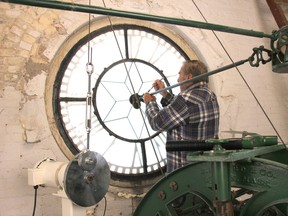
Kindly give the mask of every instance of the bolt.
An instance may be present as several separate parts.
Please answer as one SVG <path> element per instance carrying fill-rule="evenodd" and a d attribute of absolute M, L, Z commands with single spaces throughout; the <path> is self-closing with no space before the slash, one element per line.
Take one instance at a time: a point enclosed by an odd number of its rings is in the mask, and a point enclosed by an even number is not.
<path fill-rule="evenodd" d="M 161 200 L 165 200 L 166 196 L 165 192 L 163 191 L 159 191 L 158 196 Z"/>
<path fill-rule="evenodd" d="M 175 181 L 172 181 L 171 183 L 170 181 L 169 188 L 174 191 L 178 190 L 178 185 Z"/>
<path fill-rule="evenodd" d="M 94 175 L 90 173 L 86 174 L 84 177 L 84 181 L 85 179 L 86 183 L 91 184 L 92 184 L 92 183 L 94 179 Z"/>

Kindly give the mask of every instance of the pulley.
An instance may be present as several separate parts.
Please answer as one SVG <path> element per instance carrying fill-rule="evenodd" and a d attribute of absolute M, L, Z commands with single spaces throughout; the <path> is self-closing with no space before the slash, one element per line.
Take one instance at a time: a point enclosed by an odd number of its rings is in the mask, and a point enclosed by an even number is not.
<path fill-rule="evenodd" d="M 87 151 L 78 155 L 74 159 L 70 161 L 66 169 L 64 177 L 64 188 L 68 198 L 78 205 L 83 207 L 87 207 L 92 206 L 98 203 L 105 195 L 108 189 L 110 180 L 110 170 L 108 164 L 102 155 L 91 151 Z"/>

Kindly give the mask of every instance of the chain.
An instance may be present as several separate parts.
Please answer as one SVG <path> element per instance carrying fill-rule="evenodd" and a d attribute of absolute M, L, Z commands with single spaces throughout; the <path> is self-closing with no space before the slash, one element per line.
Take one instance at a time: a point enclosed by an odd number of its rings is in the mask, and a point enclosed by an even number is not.
<path fill-rule="evenodd" d="M 260 65 L 260 61 L 263 64 L 265 64 L 271 61 L 272 59 L 272 51 L 265 48 L 263 47 L 265 46 L 261 46 L 257 48 L 253 48 L 253 53 L 249 58 L 249 62 L 252 67 L 257 67 Z M 265 53 L 266 55 L 266 59 L 265 56 L 263 54 Z"/>

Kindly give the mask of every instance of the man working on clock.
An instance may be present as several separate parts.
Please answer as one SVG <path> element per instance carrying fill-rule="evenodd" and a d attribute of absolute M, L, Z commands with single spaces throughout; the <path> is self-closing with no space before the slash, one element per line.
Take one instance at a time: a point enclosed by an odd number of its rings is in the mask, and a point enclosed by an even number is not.
<path fill-rule="evenodd" d="M 180 85 L 180 93 L 175 96 L 166 91 L 161 92 L 162 97 L 161 102 L 163 109 L 160 109 L 157 104 L 155 96 L 148 93 L 144 94 L 143 98 L 146 105 L 146 114 L 153 130 L 160 131 L 167 131 L 167 140 L 199 140 L 212 139 L 218 137 L 219 123 L 219 107 L 216 96 L 208 87 L 208 76 L 199 80 Z M 200 61 L 194 60 L 184 62 L 180 70 L 179 74 L 178 83 L 207 72 L 207 67 Z M 167 171 L 168 173 L 187 164 L 187 152 L 167 152 Z M 156 91 L 165 88 L 165 84 L 160 80 L 156 80 L 153 85 Z"/>

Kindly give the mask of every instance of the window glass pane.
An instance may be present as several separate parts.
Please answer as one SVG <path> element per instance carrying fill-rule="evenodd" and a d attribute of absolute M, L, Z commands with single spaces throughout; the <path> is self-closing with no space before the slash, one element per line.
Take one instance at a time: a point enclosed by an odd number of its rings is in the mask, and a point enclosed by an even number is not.
<path fill-rule="evenodd" d="M 80 151 L 87 147 L 87 117 L 89 120 L 89 106 L 86 105 L 89 90 L 92 95 L 93 103 L 90 107 L 92 111 L 91 122 L 91 130 L 88 134 L 90 138 L 90 150 L 95 151 L 103 155 L 110 165 L 110 170 L 117 174 L 134 175 L 158 171 L 166 165 L 166 154 L 165 147 L 166 137 L 165 133 L 159 133 L 152 130 L 145 115 L 145 104 L 141 105 L 140 109 L 134 109 L 129 100 L 132 95 L 137 94 L 141 96 L 151 88 L 155 79 L 167 78 L 168 84 L 177 84 L 178 72 L 185 58 L 182 51 L 180 52 L 168 38 L 147 28 L 125 25 L 119 26 L 112 32 L 110 28 L 95 33 L 88 46 L 88 41 L 78 46 L 78 50 L 67 60 L 67 66 L 62 73 L 60 84 L 55 87 L 58 92 L 56 101 L 61 101 L 59 115 L 64 126 L 64 131 L 73 143 L 65 143 L 75 147 Z M 92 60 L 93 70 L 91 77 L 91 90 L 88 89 L 89 83 L 86 67 L 88 60 L 88 47 L 92 49 L 90 55 Z M 157 100 L 161 100 L 161 95 L 156 93 Z M 173 88 L 173 93 L 177 94 L 179 90 Z"/>

